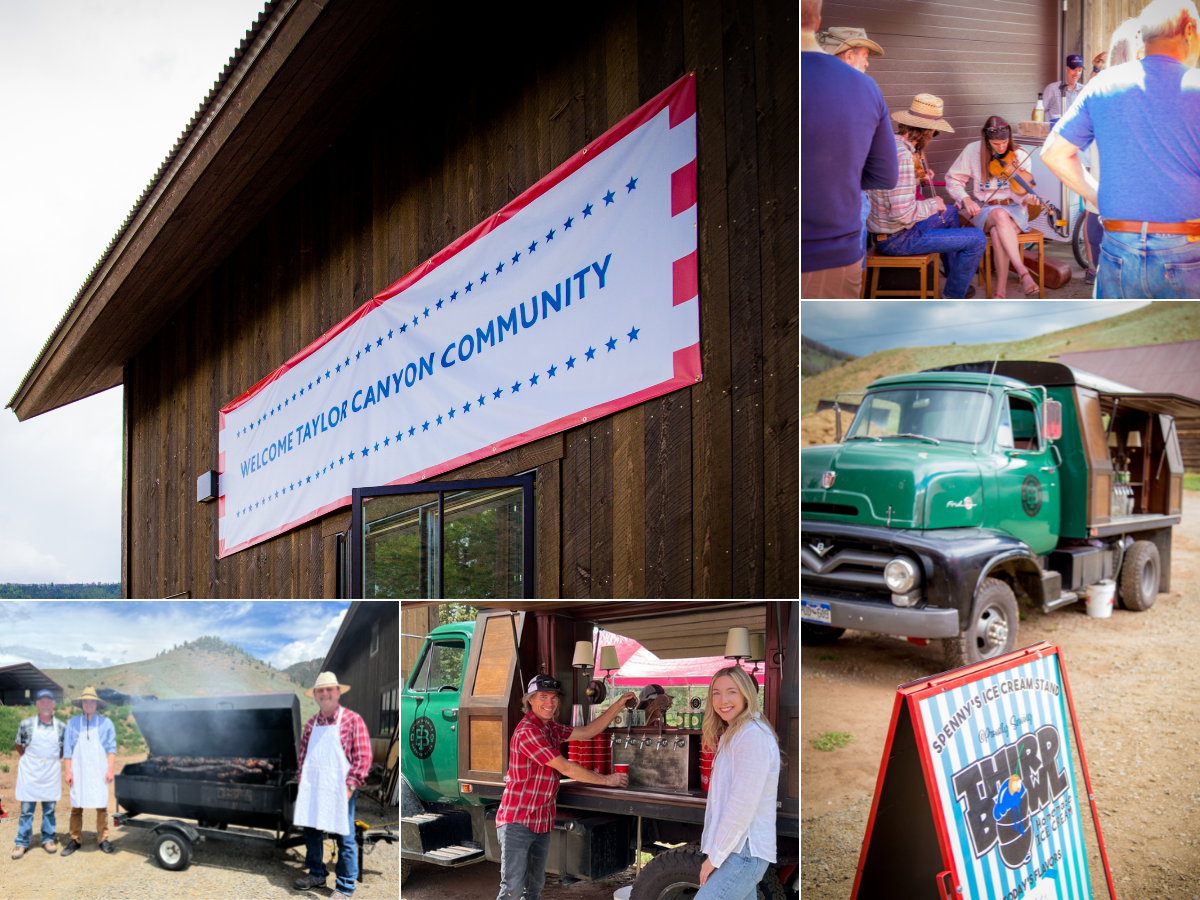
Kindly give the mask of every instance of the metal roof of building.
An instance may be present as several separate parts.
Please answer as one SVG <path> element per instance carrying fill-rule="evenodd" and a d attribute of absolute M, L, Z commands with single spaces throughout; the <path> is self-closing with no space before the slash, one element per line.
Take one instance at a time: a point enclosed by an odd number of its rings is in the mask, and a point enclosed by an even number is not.
<path fill-rule="evenodd" d="M 1200 400 L 1200 340 L 1065 353 L 1058 356 L 1058 362 L 1121 382 L 1147 392 L 1168 393 Z"/>
<path fill-rule="evenodd" d="M 0 691 L 11 689 L 26 689 L 32 691 L 36 691 L 44 689 L 63 691 L 63 687 L 46 675 L 39 669 L 30 663 L 26 662 L 0 667 Z"/>

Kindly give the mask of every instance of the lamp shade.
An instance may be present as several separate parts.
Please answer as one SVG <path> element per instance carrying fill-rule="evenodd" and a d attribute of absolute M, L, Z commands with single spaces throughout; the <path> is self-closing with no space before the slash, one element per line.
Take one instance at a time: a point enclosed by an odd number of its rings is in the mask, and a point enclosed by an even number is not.
<path fill-rule="evenodd" d="M 1118 448 L 1119 444 L 1118 437 L 1116 433 L 1111 430 L 1108 436 L 1107 443 L 1108 447 L 1113 449 Z"/>
<path fill-rule="evenodd" d="M 724 654 L 725 658 L 747 658 L 751 657 L 750 638 L 747 627 L 731 627 L 728 632 L 727 641 Z"/>
<path fill-rule="evenodd" d="M 591 642 L 587 641 L 577 641 L 575 647 L 574 656 L 572 666 L 578 668 L 591 668 L 594 658 Z"/>
<path fill-rule="evenodd" d="M 749 660 L 756 662 L 765 661 L 765 633 L 758 632 L 749 634 L 750 646 L 750 653 Z"/>
<path fill-rule="evenodd" d="M 603 670 L 615 670 L 620 668 L 620 663 L 615 646 L 604 646 L 601 650 L 600 664 L 599 668 Z"/>
<path fill-rule="evenodd" d="M 1142 440 L 1140 431 L 1131 431 L 1127 437 L 1126 446 L 1129 448 L 1142 448 Z"/>

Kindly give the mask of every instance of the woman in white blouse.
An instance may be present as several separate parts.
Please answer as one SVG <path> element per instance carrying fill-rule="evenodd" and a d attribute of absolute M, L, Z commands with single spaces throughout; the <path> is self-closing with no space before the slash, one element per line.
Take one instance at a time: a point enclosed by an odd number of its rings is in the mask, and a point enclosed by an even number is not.
<path fill-rule="evenodd" d="M 700 849 L 707 855 L 700 872 L 701 887 L 694 900 L 756 900 L 757 885 L 776 858 L 776 802 L 780 764 L 778 737 L 760 711 L 757 684 L 740 666 L 724 668 L 713 674 L 705 707 L 702 743 L 706 749 L 716 748 Z"/>
<path fill-rule="evenodd" d="M 1025 266 L 1016 241 L 1018 233 L 1027 231 L 1029 226 L 1027 205 L 1035 199 L 1030 194 L 1018 195 L 1009 187 L 1009 183 L 990 174 L 988 167 L 993 155 L 1003 155 L 1013 150 L 1022 168 L 1028 169 L 1030 154 L 1014 145 L 1010 125 L 999 116 L 991 116 L 985 124 L 980 139 L 967 145 L 946 173 L 946 187 L 948 192 L 972 219 L 972 224 L 990 234 L 995 255 L 997 276 L 994 298 L 1005 299 L 1009 260 L 1020 277 L 1024 293 L 1028 295 L 1038 291 L 1038 286 Z M 967 181 L 974 181 L 974 199 L 967 191 Z"/>

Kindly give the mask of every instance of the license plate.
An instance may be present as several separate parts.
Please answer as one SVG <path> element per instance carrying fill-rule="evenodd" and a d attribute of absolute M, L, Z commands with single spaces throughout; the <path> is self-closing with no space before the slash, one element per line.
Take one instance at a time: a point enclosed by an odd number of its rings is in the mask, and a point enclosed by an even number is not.
<path fill-rule="evenodd" d="M 831 625 L 831 609 L 829 604 L 824 602 L 808 600 L 801 600 L 801 620 L 819 623 L 827 625 Z"/>

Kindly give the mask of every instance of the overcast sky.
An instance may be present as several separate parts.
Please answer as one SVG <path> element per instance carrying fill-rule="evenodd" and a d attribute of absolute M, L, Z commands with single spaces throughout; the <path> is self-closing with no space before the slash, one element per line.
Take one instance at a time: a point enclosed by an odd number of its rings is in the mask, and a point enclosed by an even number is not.
<path fill-rule="evenodd" d="M 0 666 L 29 661 L 40 668 L 95 668 L 152 658 L 158 652 L 205 635 L 214 635 L 229 643 L 238 644 L 252 654 L 280 668 L 326 655 L 350 605 L 348 601 L 247 602 L 25 601 L 0 601 Z"/>
<path fill-rule="evenodd" d="M 0 110 L 4 139 L 0 144 L 0 314 L 0 391 L 6 404 L 62 315 L 264 5 L 263 0 L 151 0 L 59 0 L 55 3 L 0 0 Z M 19 424 L 11 410 L 0 411 L 0 582 L 120 581 L 121 391 L 120 387 Z"/>
<path fill-rule="evenodd" d="M 807 337 L 856 356 L 898 347 L 986 343 L 1020 340 L 1122 314 L 1146 305 L 1151 301 L 879 301 L 801 301 L 801 332 Z"/>

